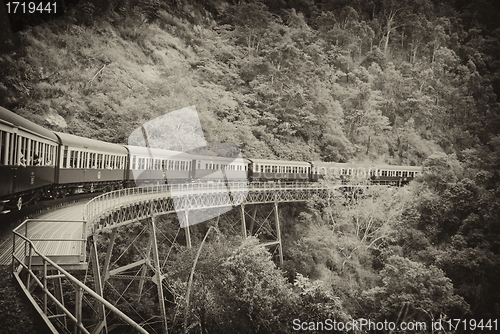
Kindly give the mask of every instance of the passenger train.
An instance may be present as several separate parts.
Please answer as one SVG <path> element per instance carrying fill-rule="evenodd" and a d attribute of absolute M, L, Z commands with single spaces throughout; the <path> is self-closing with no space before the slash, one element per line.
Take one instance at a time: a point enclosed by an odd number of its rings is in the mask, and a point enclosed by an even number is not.
<path fill-rule="evenodd" d="M 212 180 L 237 179 L 249 182 L 261 181 L 265 182 L 298 181 L 313 182 L 327 178 L 346 182 L 356 178 L 368 180 L 372 182 L 399 185 L 405 184 L 422 172 L 422 167 L 412 166 L 361 166 L 344 163 L 289 161 L 241 158 L 237 159 L 196 155 L 153 148 L 114 144 L 63 133 L 50 131 L 0 106 L 0 212 L 6 213 L 13 209 L 21 209 L 24 205 L 36 203 L 41 198 L 65 196 L 71 194 L 99 191 L 106 191 L 145 184 L 170 183 L 200 180 L 208 181 Z"/>

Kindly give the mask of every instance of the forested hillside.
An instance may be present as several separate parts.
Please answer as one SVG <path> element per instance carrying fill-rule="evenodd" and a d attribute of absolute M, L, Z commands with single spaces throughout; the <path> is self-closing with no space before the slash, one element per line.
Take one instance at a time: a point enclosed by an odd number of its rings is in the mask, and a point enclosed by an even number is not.
<path fill-rule="evenodd" d="M 144 0 L 140 1 L 81 1 L 61 17 L 15 34 L 14 50 L 1 56 L 0 104 L 50 128 L 122 143 L 133 128 L 161 114 L 193 104 L 202 114 L 203 127 L 210 142 L 234 142 L 249 156 L 307 160 L 320 158 L 325 161 L 374 160 L 406 164 L 419 164 L 433 152 L 453 153 L 488 142 L 500 126 L 496 91 L 500 93 L 498 7 L 494 1 L 466 3 L 447 1 L 241 1 L 237 2 L 215 1 L 186 2 Z"/>
<path fill-rule="evenodd" d="M 269 254 L 254 247 L 254 242 L 213 237 L 200 261 L 193 293 L 196 297 L 189 319 L 192 332 L 290 333 L 293 319 L 316 321 L 328 318 L 343 320 L 365 318 L 380 321 L 430 321 L 434 319 L 483 319 L 483 332 L 488 319 L 500 319 L 500 295 L 497 288 L 500 269 L 500 4 L 493 0 L 266 0 L 260 1 L 80 0 L 76 5 L 68 2 L 66 15 L 41 24 L 34 16 L 23 20 L 24 29 L 14 34 L 9 52 L 0 55 L 0 105 L 51 129 L 123 144 L 133 129 L 165 113 L 194 104 L 197 108 L 207 141 L 237 144 L 247 157 L 297 160 L 364 161 L 426 166 L 427 173 L 403 189 L 379 189 L 359 201 L 324 202 L 313 198 L 307 205 L 284 209 L 285 266 L 281 272 L 273 266 Z M 183 297 L 195 250 L 184 250 L 175 255 L 178 261 L 171 267 L 172 292 Z M 182 330 L 183 299 L 168 311 L 174 330 Z M 143 302 L 142 317 L 150 317 L 154 307 Z M 202 240 L 206 226 L 192 236 Z"/>

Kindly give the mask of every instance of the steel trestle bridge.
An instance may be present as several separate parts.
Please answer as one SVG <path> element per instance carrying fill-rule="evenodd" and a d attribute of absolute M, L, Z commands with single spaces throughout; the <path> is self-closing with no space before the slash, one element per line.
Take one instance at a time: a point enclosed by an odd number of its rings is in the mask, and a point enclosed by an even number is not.
<path fill-rule="evenodd" d="M 279 265 L 283 265 L 283 256 L 278 203 L 303 202 L 316 196 L 325 199 L 355 194 L 364 190 L 368 186 L 344 185 L 333 185 L 325 183 L 295 182 L 199 182 L 120 189 L 93 198 L 85 207 L 82 221 L 27 220 L 13 231 L 13 248 L 12 265 L 14 276 L 52 333 L 68 332 L 79 333 L 107 333 L 117 324 L 111 324 L 110 313 L 113 320 L 129 326 L 138 332 L 146 333 L 147 322 L 137 323 L 122 312 L 112 303 L 104 298 L 104 285 L 112 279 L 139 281 L 138 291 L 139 299 L 144 291 L 146 282 L 153 282 L 157 289 L 159 314 L 163 333 L 168 332 L 164 292 L 165 288 L 163 268 L 159 256 L 159 242 L 156 219 L 160 215 L 177 214 L 180 225 L 184 231 L 187 247 L 191 247 L 190 226 L 199 222 L 200 213 L 212 211 L 212 217 L 216 217 L 217 213 L 239 207 L 242 236 L 246 238 L 265 228 L 270 238 L 263 244 L 274 249 L 278 256 Z M 113 260 L 114 246 L 118 228 L 135 222 L 143 222 L 146 239 L 142 240 L 143 246 L 133 246 L 140 251 L 141 259 L 119 266 Z M 274 214 L 274 224 L 257 221 L 258 205 L 273 206 L 267 218 Z M 98 242 L 104 233 L 109 235 L 105 258 L 100 260 L 98 256 Z M 90 270 L 92 274 L 91 283 L 81 282 L 81 272 Z M 82 313 L 82 307 L 85 302 L 94 313 L 90 318 Z M 64 296 L 73 292 L 72 303 L 65 302 Z M 70 285 L 73 291 L 64 291 Z M 129 273 L 138 269 L 136 274 Z M 250 213 L 246 207 L 251 207 Z"/>

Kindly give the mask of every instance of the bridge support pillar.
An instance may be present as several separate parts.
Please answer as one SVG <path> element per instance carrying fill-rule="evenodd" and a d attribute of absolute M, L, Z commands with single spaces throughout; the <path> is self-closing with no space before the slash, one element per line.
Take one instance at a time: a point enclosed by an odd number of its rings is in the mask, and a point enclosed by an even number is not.
<path fill-rule="evenodd" d="M 250 235 L 254 235 L 253 234 L 254 225 L 257 213 L 257 205 L 254 205 L 253 209 L 252 220 L 250 221 L 249 232 Z"/>
<path fill-rule="evenodd" d="M 163 290 L 161 269 L 159 259 L 158 245 L 157 242 L 156 231 L 155 216 L 153 215 L 150 221 L 150 236 L 151 246 L 153 254 L 154 270 L 155 275 L 153 280 L 157 285 L 158 295 L 158 299 L 160 311 L 160 315 L 163 323 L 163 333 L 168 333 L 167 324 L 166 311 L 165 306 Z"/>
<path fill-rule="evenodd" d="M 142 298 L 142 293 L 144 286 L 144 285 L 146 278 L 147 270 L 148 266 L 150 266 L 151 261 L 150 256 L 151 258 L 151 252 L 153 243 L 153 239 L 151 236 L 151 232 L 148 234 L 150 235 L 144 259 L 146 262 L 142 265 L 141 274 L 141 278 L 139 282 L 138 293 L 138 301 L 140 302 L 141 296 Z"/>
<path fill-rule="evenodd" d="M 284 266 L 283 265 L 283 255 L 282 244 L 280 227 L 279 214 L 278 207 L 278 203 L 276 200 L 274 203 L 275 220 L 276 232 L 276 237 L 278 242 L 277 246 L 278 246 L 279 259 L 280 267 Z"/>
<path fill-rule="evenodd" d="M 83 289 L 79 287 L 78 286 L 75 290 L 75 314 L 76 322 L 74 328 L 74 333 L 79 334 L 83 333 L 82 332 L 80 328 L 82 324 L 82 309 L 83 293 Z"/>
<path fill-rule="evenodd" d="M 54 294 L 57 300 L 64 306 L 64 298 L 62 286 L 61 273 L 57 270 L 57 274 L 53 281 L 54 285 Z M 63 309 L 59 306 L 56 307 L 57 311 L 57 314 L 64 314 L 64 313 Z M 66 317 L 63 317 L 62 322 L 63 320 L 64 327 L 67 328 L 67 324 Z"/>
<path fill-rule="evenodd" d="M 245 239 L 247 238 L 247 233 L 245 217 L 245 206 L 246 205 L 242 204 L 240 206 L 241 215 L 242 229 L 242 234 Z"/>
<path fill-rule="evenodd" d="M 113 247 L 116 235 L 116 228 L 113 228 L 110 237 L 108 244 L 105 261 L 102 274 L 102 282 L 106 282 L 109 278 L 109 269 L 111 257 L 113 249 Z"/>
<path fill-rule="evenodd" d="M 100 271 L 98 257 L 97 249 L 96 236 L 92 234 L 91 239 L 90 254 L 91 258 L 93 274 L 94 279 L 95 291 L 99 296 L 103 297 L 103 293 L 102 278 Z M 107 329 L 106 316 L 104 305 L 97 301 L 95 307 L 97 311 L 97 319 L 95 319 L 97 324 L 96 329 L 98 330 L 92 333 L 101 333 L 104 328 L 104 333 L 107 333 Z M 80 299 L 80 301 L 76 301 L 76 305 L 80 307 L 80 309 L 76 310 L 75 314 L 81 314 L 81 309 L 82 304 Z M 81 293 L 77 293 L 75 298 L 82 297 Z"/>
<path fill-rule="evenodd" d="M 184 214 L 185 233 L 186 237 L 186 246 L 189 248 L 191 248 L 191 240 L 189 226 L 189 211 L 185 209 Z"/>

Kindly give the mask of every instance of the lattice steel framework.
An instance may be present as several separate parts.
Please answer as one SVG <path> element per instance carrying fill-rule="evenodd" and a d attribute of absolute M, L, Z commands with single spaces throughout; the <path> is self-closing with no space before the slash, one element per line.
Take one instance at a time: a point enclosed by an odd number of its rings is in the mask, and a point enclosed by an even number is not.
<path fill-rule="evenodd" d="M 97 232 L 104 229 L 116 227 L 133 222 L 139 221 L 158 214 L 178 213 L 188 210 L 195 210 L 220 207 L 235 207 L 234 203 L 247 204 L 258 204 L 280 202 L 293 202 L 306 201 L 315 196 L 322 198 L 330 198 L 336 196 L 343 196 L 354 191 L 361 191 L 367 186 L 348 186 L 338 185 L 334 186 L 318 183 L 253 183 L 248 185 L 244 183 L 230 183 L 231 196 L 227 196 L 227 186 L 223 184 L 208 184 L 198 183 L 194 184 L 177 185 L 169 187 L 134 188 L 120 190 L 108 193 L 95 198 L 88 203 L 85 209 L 84 218 L 91 227 L 92 231 Z"/>

